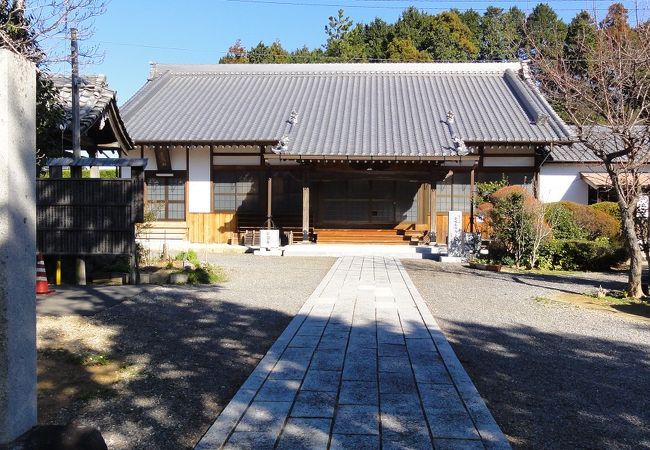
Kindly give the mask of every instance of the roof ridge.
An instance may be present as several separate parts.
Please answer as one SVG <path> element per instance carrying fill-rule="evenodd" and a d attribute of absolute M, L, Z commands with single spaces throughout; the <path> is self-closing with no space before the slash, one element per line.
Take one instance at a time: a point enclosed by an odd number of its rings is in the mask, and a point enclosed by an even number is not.
<path fill-rule="evenodd" d="M 273 74 L 288 73 L 294 74 L 299 73 L 311 74 L 332 73 L 340 74 L 349 73 L 424 73 L 503 73 L 508 69 L 519 70 L 522 63 L 518 62 L 464 62 L 434 63 L 326 63 L 304 64 L 207 64 L 203 65 L 179 64 L 155 64 L 154 79 L 165 73 L 180 74 L 217 73 L 221 74 L 232 73 L 269 73 Z"/>

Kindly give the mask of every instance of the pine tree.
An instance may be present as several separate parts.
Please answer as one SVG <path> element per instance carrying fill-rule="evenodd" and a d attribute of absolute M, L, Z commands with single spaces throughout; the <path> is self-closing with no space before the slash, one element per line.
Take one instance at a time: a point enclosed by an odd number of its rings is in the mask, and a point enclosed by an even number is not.
<path fill-rule="evenodd" d="M 269 60 L 269 47 L 264 44 L 261 40 L 255 47 L 253 47 L 247 52 L 248 62 L 252 64 L 261 64 L 274 62 Z"/>
<path fill-rule="evenodd" d="M 371 60 L 380 60 L 388 58 L 388 45 L 393 39 L 395 33 L 394 26 L 387 23 L 383 20 L 376 17 L 370 24 L 364 25 L 363 34 L 363 38 L 367 51 L 368 58 Z"/>
<path fill-rule="evenodd" d="M 587 11 L 582 11 L 575 16 L 569 24 L 563 52 L 564 58 L 567 62 L 572 72 L 576 76 L 585 76 L 589 69 L 592 55 L 596 40 L 596 24 L 591 15 Z"/>
<path fill-rule="evenodd" d="M 329 24 L 325 26 L 325 30 L 328 37 L 325 49 L 325 54 L 330 57 L 342 62 L 360 62 L 367 61 L 367 56 L 366 45 L 364 41 L 364 28 L 362 24 L 355 25 L 349 17 L 345 16 L 344 10 L 340 9 L 337 16 L 329 16 Z"/>

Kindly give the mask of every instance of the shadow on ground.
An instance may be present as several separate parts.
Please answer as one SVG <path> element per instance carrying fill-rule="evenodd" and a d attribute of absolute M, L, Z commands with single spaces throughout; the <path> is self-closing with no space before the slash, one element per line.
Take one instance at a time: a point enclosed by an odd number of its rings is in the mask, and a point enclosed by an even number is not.
<path fill-rule="evenodd" d="M 650 382 L 650 362 L 647 351 L 641 350 L 633 343 L 627 345 L 599 339 L 585 339 L 569 334 L 544 333 L 534 328 L 519 326 L 504 328 L 491 327 L 457 321 L 447 323 L 446 332 L 453 337 L 453 346 L 501 426 L 519 448 L 650 448 L 650 411 L 647 407 L 648 389 Z"/>
<path fill-rule="evenodd" d="M 214 287 L 197 289 L 164 287 L 156 289 L 93 316 L 92 321 L 99 325 L 109 327 L 115 332 L 105 353 L 108 361 L 122 361 L 124 371 L 137 367 L 145 367 L 143 371 L 131 371 L 109 389 L 97 382 L 95 366 L 81 366 L 84 372 L 75 376 L 79 380 L 85 380 L 86 389 L 80 391 L 72 386 L 65 387 L 74 399 L 63 406 L 60 412 L 41 411 L 41 423 L 64 423 L 72 419 L 99 427 L 108 439 L 116 443 L 112 448 L 141 448 L 174 449 L 191 448 L 213 421 L 293 317 L 273 309 L 247 307 L 242 303 L 231 302 L 222 294 L 220 300 L 215 300 Z M 57 374 L 45 370 L 39 380 L 42 386 L 53 383 Z M 69 362 L 69 356 L 61 354 Z"/>
<path fill-rule="evenodd" d="M 435 270 L 440 273 L 454 273 L 460 276 L 472 277 L 478 283 L 482 280 L 512 281 L 516 283 L 533 287 L 542 287 L 568 293 L 581 293 L 585 291 L 596 289 L 600 286 L 609 290 L 621 290 L 625 288 L 625 282 L 621 281 L 621 274 L 617 272 L 595 273 L 575 273 L 551 274 L 529 273 L 495 272 L 471 269 L 467 267 L 458 265 L 438 264 Z M 410 272 L 430 272 L 432 268 L 431 263 L 425 264 L 419 261 L 408 261 L 404 263 Z M 576 289 L 566 289 L 567 279 Z"/>
<path fill-rule="evenodd" d="M 625 274 L 607 273 L 586 273 L 561 275 L 506 273 L 494 273 L 428 262 L 404 261 L 405 266 L 434 314 L 445 334 L 497 421 L 515 448 L 538 449 L 588 448 L 599 449 L 609 448 L 624 449 L 650 448 L 650 410 L 647 406 L 650 381 L 650 330 L 646 322 L 615 317 L 611 313 L 573 308 L 565 305 L 547 305 L 536 302 L 535 297 L 563 293 L 593 292 L 601 285 L 607 289 L 622 289 L 625 285 Z"/>

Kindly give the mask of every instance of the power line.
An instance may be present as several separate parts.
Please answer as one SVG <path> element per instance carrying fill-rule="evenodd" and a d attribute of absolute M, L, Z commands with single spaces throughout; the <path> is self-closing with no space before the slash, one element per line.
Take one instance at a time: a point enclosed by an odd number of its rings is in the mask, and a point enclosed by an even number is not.
<path fill-rule="evenodd" d="M 407 5 L 412 5 L 415 3 L 423 3 L 427 4 L 434 3 L 440 3 L 440 0 L 346 0 L 352 2 L 384 3 L 406 3 Z M 510 0 L 454 0 L 453 3 L 486 3 L 490 4 L 495 3 L 510 3 L 508 4 L 517 3 Z M 596 3 L 600 2 L 607 3 L 612 3 L 612 0 L 550 0 L 554 3 Z M 539 3 L 544 3 L 540 1 Z"/>
<path fill-rule="evenodd" d="M 377 9 L 404 10 L 405 6 L 391 5 L 374 5 L 327 3 L 303 3 L 294 1 L 278 0 L 224 0 L 227 2 L 241 3 L 260 4 L 287 6 L 312 7 L 352 8 L 361 9 Z M 556 11 L 579 11 L 583 10 L 594 11 L 608 11 L 608 8 L 575 7 L 573 8 L 552 8 Z M 424 6 L 416 8 L 420 10 L 447 11 L 453 8 L 447 7 L 431 7 Z M 482 0 L 454 0 L 454 3 L 460 2 L 469 4 L 474 3 L 482 3 L 480 4 L 495 3 Z M 501 0 L 500 1 L 505 2 L 508 0 Z M 367 0 L 371 2 L 376 0 Z M 566 0 L 570 2 L 575 0 Z"/>

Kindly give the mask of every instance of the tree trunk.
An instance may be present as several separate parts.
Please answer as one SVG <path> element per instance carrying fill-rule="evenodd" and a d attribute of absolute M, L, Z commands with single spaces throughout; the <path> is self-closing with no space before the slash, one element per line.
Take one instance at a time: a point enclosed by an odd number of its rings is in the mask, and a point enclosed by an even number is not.
<path fill-rule="evenodd" d="M 642 269 L 643 261 L 642 252 L 639 245 L 639 240 L 636 233 L 634 217 L 637 208 L 628 207 L 627 209 L 621 211 L 622 217 L 623 234 L 630 258 L 630 267 L 628 277 L 628 283 L 627 292 L 628 296 L 635 298 L 643 297 L 642 282 Z"/>

